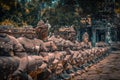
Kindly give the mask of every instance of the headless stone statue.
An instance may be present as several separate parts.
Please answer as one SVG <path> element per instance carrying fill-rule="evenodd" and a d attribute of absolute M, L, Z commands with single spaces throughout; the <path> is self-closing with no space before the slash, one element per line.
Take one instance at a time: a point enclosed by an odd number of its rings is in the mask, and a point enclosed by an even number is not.
<path fill-rule="evenodd" d="M 32 80 L 30 76 L 26 74 L 25 70 L 28 64 L 28 59 L 27 54 L 24 49 L 23 47 L 15 37 L 5 34 L 0 34 L 0 56 L 12 56 L 10 57 L 15 56 L 16 56 L 20 58 L 20 62 L 18 68 L 12 75 L 12 77 L 13 77 L 17 76 L 21 74 L 24 75 L 24 79 L 25 77 L 28 78 L 23 80 Z M 27 75 L 22 74 L 24 73 Z"/>
<path fill-rule="evenodd" d="M 0 56 L 15 56 L 13 55 L 20 57 L 22 57 L 26 55 L 26 52 L 25 54 L 23 46 L 19 43 L 15 37 L 5 34 L 0 34 L 0 50 L 1 48 Z M 3 53 L 2 54 L 2 52 L 3 52 Z"/>

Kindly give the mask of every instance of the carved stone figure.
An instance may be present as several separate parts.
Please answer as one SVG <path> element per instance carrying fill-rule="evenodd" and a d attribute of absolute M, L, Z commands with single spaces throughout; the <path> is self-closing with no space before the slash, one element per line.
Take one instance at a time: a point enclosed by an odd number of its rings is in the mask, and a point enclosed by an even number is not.
<path fill-rule="evenodd" d="M 14 37 L 6 34 L 1 34 L 1 36 L 0 36 L 0 43 L 2 44 L 0 45 L 2 50 L 8 54 L 7 55 L 14 56 L 15 55 L 15 56 L 19 56 L 19 57 L 25 56 L 27 54 L 24 52 L 25 50 L 24 49 L 23 46 L 19 43 L 19 41 Z M 11 54 L 11 53 L 13 53 Z M 2 51 L 1 51 L 2 52 Z M 6 54 L 5 55 L 6 55 Z"/>
<path fill-rule="evenodd" d="M 48 35 L 48 28 L 45 24 L 44 21 L 40 20 L 42 21 L 39 21 L 36 28 L 36 32 L 37 38 L 42 40 L 46 40 Z"/>
<path fill-rule="evenodd" d="M 43 41 L 39 39 L 34 39 L 30 40 L 30 39 L 23 37 L 19 37 L 17 40 L 22 44 L 25 50 L 28 54 L 39 54 L 40 51 L 47 51 L 47 48 L 45 46 Z"/>
<path fill-rule="evenodd" d="M 0 45 L 1 46 L 0 49 L 2 49 L 1 53 L 2 51 L 5 55 L 8 54 L 10 56 L 17 56 L 21 58 L 20 61 L 20 63 L 18 69 L 15 73 L 15 74 L 19 74 L 21 70 L 23 73 L 24 71 L 24 70 L 27 66 L 28 62 L 27 55 L 23 47 L 15 37 L 5 34 L 1 34 L 0 38 L 2 39 L 0 41 L 2 41 L 2 45 Z"/>
<path fill-rule="evenodd" d="M 82 37 L 83 41 L 81 43 L 82 48 L 92 48 L 91 42 L 89 42 L 89 36 L 87 32 L 85 32 Z"/>
<path fill-rule="evenodd" d="M 0 69 L 1 69 L 0 71 L 2 74 L 2 71 L 8 69 L 5 73 L 9 71 L 10 71 L 9 68 L 14 66 L 15 68 L 12 73 L 13 73 L 12 76 L 15 76 L 20 75 L 24 76 L 22 80 L 24 79 L 27 80 L 31 80 L 36 78 L 36 74 L 39 79 L 47 79 L 51 77 L 55 77 L 57 79 L 50 79 L 52 80 L 56 80 L 61 77 L 62 79 L 66 80 L 70 79 L 70 76 L 74 76 L 76 74 L 80 74 L 82 73 L 81 69 L 83 69 L 88 66 L 92 63 L 94 63 L 99 60 L 100 60 L 99 58 L 107 53 L 107 52 L 109 48 L 106 46 L 100 48 L 96 47 L 91 49 L 92 46 L 91 45 L 89 41 L 89 36 L 86 32 L 83 36 L 83 41 L 82 43 L 75 41 L 77 42 L 73 42 L 69 40 L 65 40 L 59 36 L 56 37 L 54 34 L 52 37 L 48 38 L 48 41 L 43 42 L 42 40 L 34 38 L 35 39 L 30 39 L 23 37 L 16 38 L 12 36 L 4 34 L 0 34 Z M 8 54 L 9 57 L 1 57 L 3 54 Z M 59 49 L 60 46 L 63 49 Z M 13 65 L 9 65 L 10 62 Z M 29 55 L 29 53 L 31 54 L 33 55 Z M 75 49 L 72 48 L 74 47 Z M 81 48 L 82 46 L 82 50 Z M 3 65 L 4 63 L 4 67 Z M 78 71 L 79 69 L 79 73 Z M 9 74 L 11 74 L 10 72 Z M 1 78 L 1 74 L 0 76 Z M 5 56 L 7 55 L 4 55 Z M 27 78 L 29 79 L 26 79 Z"/>

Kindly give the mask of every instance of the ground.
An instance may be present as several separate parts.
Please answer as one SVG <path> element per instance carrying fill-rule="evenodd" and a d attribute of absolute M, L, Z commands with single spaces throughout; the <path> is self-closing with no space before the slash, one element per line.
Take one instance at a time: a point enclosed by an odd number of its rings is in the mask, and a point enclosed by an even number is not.
<path fill-rule="evenodd" d="M 75 77 L 75 80 L 120 80 L 120 50 L 116 50 L 118 51 L 112 51 L 111 54 L 104 59 L 98 63 L 94 65 L 89 68 L 88 69 L 86 72 L 81 75 Z"/>

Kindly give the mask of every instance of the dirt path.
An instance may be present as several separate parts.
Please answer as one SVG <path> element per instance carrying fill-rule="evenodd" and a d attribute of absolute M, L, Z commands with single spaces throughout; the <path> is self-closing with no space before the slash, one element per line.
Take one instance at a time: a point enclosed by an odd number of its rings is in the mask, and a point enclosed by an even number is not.
<path fill-rule="evenodd" d="M 113 52 L 108 56 L 104 59 L 98 63 L 92 66 L 84 73 L 80 76 L 78 76 L 74 79 L 77 80 L 120 80 L 120 51 L 116 51 L 114 52 Z"/>

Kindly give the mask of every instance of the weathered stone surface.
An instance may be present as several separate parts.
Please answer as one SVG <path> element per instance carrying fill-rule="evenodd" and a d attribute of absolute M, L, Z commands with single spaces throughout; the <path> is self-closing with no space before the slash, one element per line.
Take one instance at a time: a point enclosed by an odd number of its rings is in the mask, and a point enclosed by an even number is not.
<path fill-rule="evenodd" d="M 75 79 L 76 80 L 120 80 L 120 51 L 117 51 L 117 54 L 113 54 L 115 53 L 109 55 L 109 56 L 104 59 L 105 60 L 100 61 L 100 63 L 97 63 L 97 64 L 90 67 L 87 72 L 86 72 L 81 75 L 76 76 Z"/>
<path fill-rule="evenodd" d="M 77 46 L 74 46 L 74 43 L 68 40 L 61 41 L 63 42 L 62 49 L 58 49 L 58 47 L 54 41 L 54 40 L 44 42 L 40 40 L 36 39 L 30 39 L 23 37 L 21 37 L 17 39 L 15 37 L 9 36 L 14 45 L 15 44 L 13 48 L 15 48 L 14 53 L 15 51 L 17 52 L 23 50 L 21 49 L 25 49 L 23 51 L 18 53 L 27 53 L 25 57 L 21 58 L 20 57 L 19 66 L 15 67 L 18 69 L 16 71 L 12 70 L 13 71 L 14 71 L 13 75 L 23 74 L 23 72 L 27 74 L 33 78 L 34 79 L 37 75 L 42 76 L 47 76 L 42 79 L 42 77 L 39 78 L 43 80 L 46 79 L 51 75 L 51 76 L 53 75 L 55 76 L 53 77 L 58 76 L 59 78 L 60 74 L 62 78 L 66 78 L 64 75 L 70 76 L 71 73 L 73 77 L 73 74 L 81 74 L 82 72 L 86 72 L 90 71 L 88 69 L 89 63 L 90 65 L 92 60 L 93 62 L 93 59 L 96 63 L 98 59 L 101 56 L 106 54 L 106 51 L 108 51 L 108 49 L 107 47 L 99 48 L 84 48 L 76 50 L 78 49 L 74 48 L 76 49 L 72 49 L 72 47 L 78 47 L 81 45 Z M 90 73 L 85 76 L 91 76 L 92 79 L 93 77 L 92 73 L 93 74 L 101 74 L 102 72 L 98 67 L 97 69 L 97 65 L 94 65 L 93 67 L 94 71 L 91 70 L 91 73 Z M 5 69 L 6 71 L 6 67 L 11 67 L 13 65 L 10 65 L 9 64 L 12 61 L 6 61 L 6 63 L 4 63 L 3 61 L 1 64 L 1 70 Z M 109 64 L 109 60 L 105 62 L 108 64 Z M 9 66 L 3 66 L 7 63 L 8 65 Z M 30 52 L 32 55 L 31 57 L 29 54 Z M 82 71 L 78 71 L 82 69 L 84 71 L 80 72 Z M 41 48 L 43 48 L 42 51 L 41 53 Z M 44 49 L 47 48 L 48 50 Z M 1 57 L 0 60 L 2 61 Z M 58 42 L 60 43 L 59 40 Z M 12 55 L 11 58 L 13 57 Z M 18 44 L 19 42 L 19 46 Z M 9 68 L 8 69 L 9 72 Z M 47 52 L 48 51 L 50 52 Z M 14 62 L 13 63 L 14 65 Z"/>

